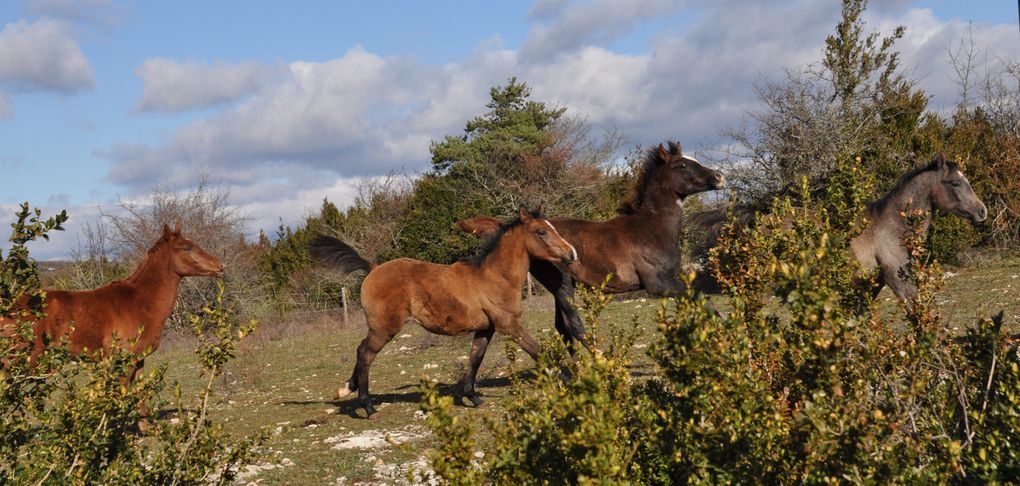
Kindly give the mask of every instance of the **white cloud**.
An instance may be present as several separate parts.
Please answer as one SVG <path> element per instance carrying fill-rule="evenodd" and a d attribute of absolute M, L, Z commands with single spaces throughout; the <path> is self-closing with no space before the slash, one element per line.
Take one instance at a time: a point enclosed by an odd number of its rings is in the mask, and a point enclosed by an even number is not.
<path fill-rule="evenodd" d="M 264 78 L 271 74 L 272 69 L 251 61 L 239 64 L 182 62 L 161 58 L 147 59 L 135 70 L 135 74 L 143 81 L 143 93 L 137 108 L 142 111 L 157 111 L 178 112 L 192 109 L 209 107 L 239 100 L 257 91 Z"/>
<path fill-rule="evenodd" d="M 112 0 L 23 0 L 24 10 L 28 13 L 34 15 L 41 15 L 64 19 L 73 22 L 90 23 L 110 27 L 120 24 L 123 14 L 122 9 Z"/>
<path fill-rule="evenodd" d="M 204 169 L 215 179 L 234 184 L 250 184 L 263 180 L 303 180 L 322 185 L 321 171 L 349 177 L 405 168 L 419 169 L 427 158 L 429 141 L 446 131 L 458 130 L 465 120 L 466 111 L 482 106 L 489 85 L 506 77 L 486 75 L 487 64 L 499 70 L 503 58 L 496 52 L 478 56 L 475 66 L 482 71 L 455 66 L 431 67 L 403 58 L 384 58 L 355 47 L 342 57 L 324 62 L 293 62 L 282 79 L 245 102 L 182 128 L 163 146 L 127 142 L 96 153 L 115 162 L 107 177 L 115 183 L 146 189 L 158 180 L 180 185 L 195 181 Z"/>
<path fill-rule="evenodd" d="M 68 222 L 63 225 L 65 231 L 54 231 L 49 234 L 49 240 L 39 240 L 28 245 L 31 256 L 40 261 L 69 259 L 72 249 L 78 246 L 78 239 L 82 232 L 82 227 L 87 223 L 94 224 L 99 218 L 99 210 L 97 205 L 93 204 L 69 207 L 63 197 L 55 196 L 45 205 L 40 207 L 44 219 L 52 217 L 66 209 L 69 216 Z M 21 210 L 18 205 L 10 205 L 0 204 L 0 226 L 3 230 L 0 234 L 0 250 L 6 256 L 10 244 L 6 241 L 10 235 L 11 224 L 16 221 L 15 213 Z"/>
<path fill-rule="evenodd" d="M 392 170 L 417 170 L 427 166 L 429 141 L 460 132 L 468 119 L 484 111 L 489 88 L 515 75 L 533 87 L 533 98 L 568 107 L 600 128 L 614 127 L 645 146 L 667 139 L 680 140 L 688 150 L 724 145 L 718 130 L 739 124 L 744 113 L 756 107 L 754 84 L 763 78 L 777 80 L 785 68 L 798 68 L 820 60 L 825 39 L 840 17 L 838 1 L 792 0 L 778 4 L 732 0 L 697 4 L 699 8 L 651 36 L 651 49 L 641 54 L 620 54 L 603 45 L 648 19 L 676 13 L 679 3 L 650 1 L 628 3 L 604 0 L 577 5 L 555 0 L 536 2 L 529 15 L 544 21 L 530 33 L 520 51 L 507 50 L 498 41 L 486 40 L 465 60 L 443 65 L 427 65 L 406 57 L 384 57 L 357 47 L 325 62 L 292 62 L 273 76 L 264 76 L 267 66 L 230 66 L 162 61 L 181 77 L 160 88 L 147 82 L 142 105 L 156 110 L 233 100 L 209 115 L 179 129 L 165 141 L 129 142 L 96 151 L 113 163 L 107 178 L 137 193 L 148 191 L 157 181 L 188 188 L 206 170 L 211 178 L 231 185 L 238 204 L 248 204 L 261 228 L 274 228 L 277 216 L 293 218 L 318 205 L 324 195 L 341 202 L 351 178 L 377 176 Z M 867 29 L 890 33 L 895 25 L 906 24 L 908 36 L 896 45 L 903 53 L 903 63 L 921 76 L 920 87 L 951 104 L 954 93 L 944 48 L 963 35 L 964 23 L 938 21 L 926 10 L 892 7 L 896 18 L 881 14 L 870 17 Z M 976 28 L 974 41 L 980 46 L 1015 45 L 1015 24 Z M 217 73 L 236 68 L 233 79 L 197 95 Z M 1015 48 L 996 55 L 1018 60 Z M 528 48 L 556 55 L 527 56 Z"/>
<path fill-rule="evenodd" d="M 939 21 L 929 8 L 911 9 L 897 18 L 869 16 L 869 25 L 886 34 L 899 25 L 906 26 L 906 34 L 895 45 L 901 55 L 901 66 L 910 72 L 911 76 L 919 82 L 919 87 L 932 97 L 929 108 L 935 110 L 951 109 L 956 104 L 959 93 L 956 76 L 951 66 L 948 51 L 959 47 L 960 42 L 971 36 L 976 50 L 976 71 L 974 75 L 980 78 L 990 69 L 994 70 L 1003 60 L 1020 61 L 1020 46 L 1016 26 L 1011 24 L 995 25 L 973 24 L 957 19 L 946 22 Z"/>
<path fill-rule="evenodd" d="M 680 9 L 686 2 L 671 0 L 595 0 L 593 1 L 565 6 L 562 2 L 544 1 L 536 3 L 531 10 L 532 18 L 547 18 L 556 16 L 550 25 L 538 24 L 532 28 L 521 50 L 522 59 L 548 59 L 560 54 L 595 44 L 611 41 L 632 31 L 639 21 L 674 13 Z"/>
<path fill-rule="evenodd" d="M 92 87 L 92 70 L 88 61 L 69 32 L 69 27 L 63 23 L 46 19 L 33 22 L 21 21 L 6 24 L 0 35 L 0 119 L 10 119 L 15 115 L 10 96 L 10 92 L 56 92 L 69 95 Z"/>
<path fill-rule="evenodd" d="M 70 94 L 92 87 L 92 68 L 74 39 L 70 36 L 69 29 L 64 23 L 46 19 L 42 19 L 33 22 L 21 21 L 7 24 L 0 33 L 0 83 L 15 91 L 53 91 L 65 94 Z"/>

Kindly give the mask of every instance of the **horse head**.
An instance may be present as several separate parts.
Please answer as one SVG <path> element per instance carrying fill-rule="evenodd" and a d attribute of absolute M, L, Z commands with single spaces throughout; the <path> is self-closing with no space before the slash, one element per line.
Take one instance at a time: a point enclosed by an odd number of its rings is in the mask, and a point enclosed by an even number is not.
<path fill-rule="evenodd" d="M 549 261 L 555 263 L 570 264 L 578 259 L 576 249 L 561 236 L 552 224 L 541 215 L 541 208 L 533 214 L 522 207 L 519 210 L 519 216 L 525 235 L 525 246 L 530 257 Z"/>
<path fill-rule="evenodd" d="M 680 143 L 669 142 L 669 149 L 660 144 L 656 150 L 659 163 L 665 165 L 668 170 L 661 171 L 659 177 L 665 178 L 666 187 L 671 187 L 678 199 L 682 199 L 689 195 L 725 187 L 726 177 L 720 172 L 706 167 L 693 157 L 682 154 Z"/>
<path fill-rule="evenodd" d="M 968 180 L 962 173 L 959 167 L 956 163 L 946 160 L 945 154 L 940 152 L 935 158 L 932 163 L 937 166 L 939 177 L 938 182 L 932 188 L 932 201 L 935 207 L 941 210 L 954 213 L 973 222 L 979 222 L 985 220 L 987 216 L 987 208 L 974 192 Z"/>
<path fill-rule="evenodd" d="M 157 245 L 163 244 L 169 249 L 172 268 L 180 277 L 193 276 L 221 276 L 224 272 L 224 266 L 220 259 L 208 253 L 198 245 L 181 234 L 181 229 L 179 221 L 173 230 L 164 224 L 163 233 Z"/>

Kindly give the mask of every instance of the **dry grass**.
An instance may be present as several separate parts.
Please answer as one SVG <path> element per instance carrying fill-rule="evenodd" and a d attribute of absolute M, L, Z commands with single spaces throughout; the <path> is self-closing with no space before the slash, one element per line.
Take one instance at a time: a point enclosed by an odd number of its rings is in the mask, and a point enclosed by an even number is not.
<path fill-rule="evenodd" d="M 352 400 L 332 401 L 333 392 L 347 380 L 354 365 L 354 350 L 365 334 L 362 313 L 352 311 L 350 324 L 343 326 L 341 316 L 293 316 L 260 325 L 259 330 L 244 343 L 236 360 L 229 365 L 213 408 L 214 418 L 224 423 L 229 432 L 246 433 L 261 429 L 273 432 L 266 446 L 267 463 L 281 467 L 261 470 L 253 479 L 262 484 L 335 484 L 344 477 L 347 484 L 359 482 L 398 483 L 408 465 L 416 461 L 430 442 L 415 414 L 420 396 L 418 385 L 421 379 L 438 379 L 441 392 L 460 379 L 470 347 L 470 338 L 432 336 L 417 326 L 409 326 L 384 348 L 372 367 L 372 390 L 380 413 L 368 421 Z M 975 319 L 1004 309 L 1009 332 L 1020 333 L 1020 260 L 1004 260 L 976 269 L 947 269 L 947 289 L 939 296 L 950 332 L 962 333 Z M 509 375 L 529 370 L 533 364 L 521 351 L 512 363 L 504 351 L 507 340 L 497 337 L 479 372 L 479 390 L 488 403 L 483 408 L 458 407 L 458 413 L 477 426 L 484 417 L 498 417 L 509 392 Z M 652 320 L 660 300 L 640 299 L 612 302 L 604 318 L 630 323 L 635 315 L 644 332 L 636 344 L 634 374 L 644 377 L 654 372 L 654 366 L 645 353 L 648 345 L 658 337 Z M 179 381 L 186 392 L 198 389 L 197 367 L 192 356 L 193 340 L 171 338 L 146 364 L 169 366 L 168 379 Z M 538 339 L 555 339 L 551 297 L 543 295 L 525 302 L 525 324 Z M 399 432 L 410 441 L 401 447 L 387 446 L 368 449 L 333 449 L 340 439 L 372 432 Z M 884 313 L 895 316 L 899 305 L 887 289 L 880 296 Z"/>

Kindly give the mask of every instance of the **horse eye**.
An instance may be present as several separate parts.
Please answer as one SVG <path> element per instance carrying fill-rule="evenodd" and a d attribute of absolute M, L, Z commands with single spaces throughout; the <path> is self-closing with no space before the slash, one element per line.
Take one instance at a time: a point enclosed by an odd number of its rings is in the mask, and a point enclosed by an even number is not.
<path fill-rule="evenodd" d="M 187 252 L 191 252 L 192 250 L 192 246 L 189 245 L 189 246 L 184 247 L 183 250 Z"/>
<path fill-rule="evenodd" d="M 960 181 L 953 181 L 950 183 L 952 187 L 959 187 L 962 185 Z"/>
<path fill-rule="evenodd" d="M 547 231 L 543 229 L 540 229 L 535 232 L 540 236 L 544 236 L 543 237 L 547 235 Z"/>

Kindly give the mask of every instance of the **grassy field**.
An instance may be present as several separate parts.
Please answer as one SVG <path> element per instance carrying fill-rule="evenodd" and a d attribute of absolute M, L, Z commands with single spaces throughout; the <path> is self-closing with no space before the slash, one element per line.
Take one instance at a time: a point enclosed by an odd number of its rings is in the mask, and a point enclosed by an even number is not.
<path fill-rule="evenodd" d="M 264 447 L 265 461 L 243 477 L 242 483 L 268 484 L 405 484 L 408 468 L 424 468 L 421 456 L 431 443 L 420 414 L 416 414 L 420 397 L 417 385 L 424 376 L 450 386 L 463 375 L 471 338 L 432 336 L 416 326 L 409 326 L 383 350 L 372 367 L 371 387 L 379 412 L 372 420 L 366 419 L 353 400 L 333 401 L 333 392 L 350 377 L 357 345 L 365 334 L 361 313 L 345 327 L 340 316 L 293 316 L 286 322 L 261 323 L 260 329 L 243 343 L 242 351 L 219 383 L 212 416 L 233 433 L 244 434 L 266 429 L 272 435 Z M 978 318 L 1004 309 L 1009 332 L 1020 333 L 1020 260 L 982 264 L 980 268 L 952 269 L 946 272 L 946 288 L 938 297 L 951 332 L 961 333 Z M 509 374 L 525 372 L 534 365 L 522 351 L 517 363 L 510 363 L 504 350 L 509 341 L 497 336 L 479 372 L 479 391 L 487 402 L 482 408 L 458 407 L 458 413 L 479 425 L 483 417 L 498 417 L 509 390 Z M 654 371 L 652 361 L 644 351 L 657 338 L 653 316 L 661 300 L 640 298 L 614 302 L 603 318 L 631 322 L 636 315 L 643 331 L 634 348 L 635 374 L 644 375 Z M 194 343 L 187 339 L 170 337 L 156 354 L 147 360 L 147 366 L 168 365 L 167 379 L 179 382 L 187 395 L 201 387 L 193 352 Z M 539 296 L 526 301 L 525 324 L 539 340 L 553 338 L 551 296 Z M 888 289 L 881 294 L 882 312 L 894 316 L 900 307 Z M 386 434 L 403 445 L 395 446 L 385 441 Z M 722 303 L 721 296 L 713 296 L 713 302 Z"/>

